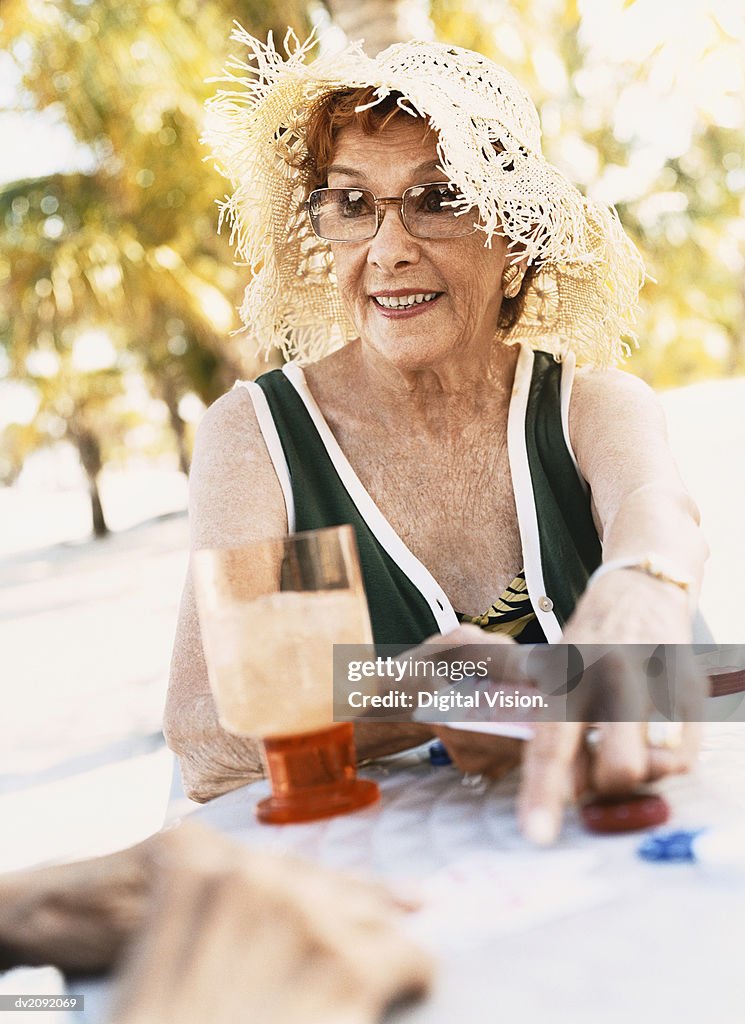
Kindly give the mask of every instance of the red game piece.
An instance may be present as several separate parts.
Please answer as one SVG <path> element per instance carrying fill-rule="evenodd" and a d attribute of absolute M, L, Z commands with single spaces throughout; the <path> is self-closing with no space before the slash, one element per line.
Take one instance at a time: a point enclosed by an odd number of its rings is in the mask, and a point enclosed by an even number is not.
<path fill-rule="evenodd" d="M 662 824 L 668 820 L 670 809 L 666 801 L 658 794 L 641 793 L 615 797 L 598 797 L 581 806 L 580 811 L 585 827 L 590 831 L 601 834 L 608 834 L 639 830 Z"/>

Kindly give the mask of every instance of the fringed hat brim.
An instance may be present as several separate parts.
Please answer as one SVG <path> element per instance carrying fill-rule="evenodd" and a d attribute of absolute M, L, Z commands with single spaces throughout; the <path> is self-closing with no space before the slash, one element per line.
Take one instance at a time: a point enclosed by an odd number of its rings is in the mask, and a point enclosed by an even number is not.
<path fill-rule="evenodd" d="M 558 352 L 573 348 L 579 361 L 608 366 L 628 354 L 639 290 L 644 280 L 643 262 L 612 208 L 585 198 L 541 153 L 538 116 L 527 94 L 506 71 L 474 52 L 429 41 L 393 45 L 373 60 L 356 43 L 306 64 L 314 37 L 302 44 L 289 32 L 281 56 L 270 37 L 265 45 L 238 26 L 232 37 L 248 48 L 248 59 L 231 61 L 219 81 L 225 85 L 208 104 L 207 140 L 223 173 L 230 179 L 235 191 L 221 202 L 220 224 L 226 218 L 231 226 L 231 242 L 251 273 L 240 312 L 246 331 L 260 352 L 280 349 L 286 357 L 305 363 L 316 361 L 356 336 L 337 287 L 330 245 L 313 234 L 304 209 L 308 190 L 305 133 L 310 113 L 329 93 L 350 88 L 374 86 L 378 102 L 394 91 L 402 94 L 404 108 L 427 119 L 437 137 L 442 172 L 459 189 L 463 208 L 477 208 L 486 246 L 495 234 L 506 236 L 519 255 L 538 268 L 526 289 L 522 314 L 510 330 L 496 333 L 506 343 L 523 342 Z"/>

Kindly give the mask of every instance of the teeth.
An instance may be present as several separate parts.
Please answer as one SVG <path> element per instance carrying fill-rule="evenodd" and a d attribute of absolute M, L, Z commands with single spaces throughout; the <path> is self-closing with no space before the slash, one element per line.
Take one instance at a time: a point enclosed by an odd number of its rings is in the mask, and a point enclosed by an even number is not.
<path fill-rule="evenodd" d="M 438 293 L 419 293 L 411 295 L 398 297 L 384 296 L 378 296 L 374 298 L 377 303 L 385 308 L 399 308 L 430 301 L 436 297 Z"/>

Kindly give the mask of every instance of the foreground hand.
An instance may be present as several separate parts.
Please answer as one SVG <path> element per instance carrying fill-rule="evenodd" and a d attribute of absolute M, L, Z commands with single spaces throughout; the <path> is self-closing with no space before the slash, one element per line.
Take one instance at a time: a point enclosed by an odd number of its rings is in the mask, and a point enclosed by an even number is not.
<path fill-rule="evenodd" d="M 433 964 L 399 929 L 402 907 L 384 887 L 332 872 L 299 859 L 245 848 L 200 826 L 188 822 L 127 850 L 92 860 L 0 876 L 0 970 L 21 964 L 53 964 L 68 972 L 85 974 L 121 968 L 110 1024 L 205 1024 L 234 1024 L 245 1019 L 282 1024 L 374 1024 L 389 1002 L 422 994 L 429 986 Z"/>
<path fill-rule="evenodd" d="M 163 839 L 158 836 L 123 851 L 89 860 L 17 871 L 0 876 L 0 971 L 16 966 L 53 964 L 67 973 L 96 974 L 111 970 L 127 943 L 144 918 L 149 900 L 152 877 L 151 856 Z"/>
<path fill-rule="evenodd" d="M 335 873 L 292 857 L 241 848 L 226 839 L 193 825 L 166 834 L 168 844 L 159 858 L 152 914 L 128 959 L 110 1024 L 137 1024 L 145 1020 L 163 1024 L 233 1024 L 238 1021 L 270 1021 L 275 1024 L 374 1024 L 390 1002 L 424 993 L 433 971 L 430 960 L 398 930 L 401 908 L 385 888 Z"/>

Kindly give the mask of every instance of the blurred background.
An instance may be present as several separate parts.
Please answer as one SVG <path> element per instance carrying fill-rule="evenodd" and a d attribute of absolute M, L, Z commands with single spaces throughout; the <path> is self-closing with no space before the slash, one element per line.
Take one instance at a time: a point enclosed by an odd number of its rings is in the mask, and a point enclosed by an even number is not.
<path fill-rule="evenodd" d="M 745 437 L 745 13 L 729 0 L 491 0 L 128 0 L 4 0 L 0 16 L 0 651 L 6 734 L 0 766 L 0 802 L 10 819 L 24 822 L 2 854 L 1 866 L 118 846 L 159 825 L 170 788 L 170 759 L 163 746 L 160 722 L 178 599 L 186 565 L 186 477 L 195 427 L 205 407 L 240 378 L 263 370 L 233 331 L 244 278 L 225 237 L 216 235 L 216 199 L 228 191 L 199 142 L 204 103 L 228 55 L 237 52 L 228 37 L 233 18 L 259 36 L 272 29 L 280 42 L 289 24 L 302 38 L 314 24 L 328 31 L 325 47 L 344 37 L 364 38 L 371 54 L 397 39 L 434 37 L 482 51 L 512 71 L 534 97 L 542 119 L 545 154 L 587 193 L 616 205 L 656 281 L 643 289 L 638 348 L 626 366 L 660 391 L 681 471 L 701 507 L 712 554 L 702 605 L 718 642 L 743 642 L 745 484 L 742 463 Z"/>

